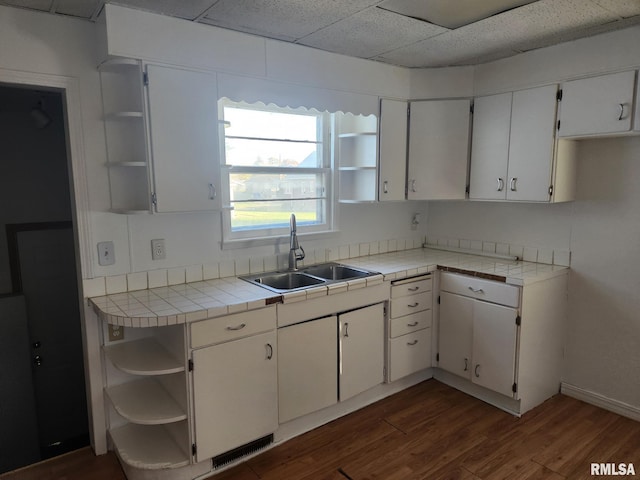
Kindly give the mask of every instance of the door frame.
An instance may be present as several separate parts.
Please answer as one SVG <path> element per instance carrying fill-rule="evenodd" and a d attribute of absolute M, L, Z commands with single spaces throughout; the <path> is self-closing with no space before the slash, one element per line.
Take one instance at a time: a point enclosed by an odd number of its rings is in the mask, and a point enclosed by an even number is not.
<path fill-rule="evenodd" d="M 52 90 L 61 93 L 65 120 L 65 135 L 72 200 L 72 218 L 77 265 L 78 286 L 85 375 L 85 385 L 87 398 L 89 431 L 91 444 L 96 454 L 103 454 L 107 452 L 105 408 L 102 393 L 102 372 L 99 341 L 100 332 L 98 323 L 91 314 L 91 310 L 84 300 L 83 284 L 82 279 L 94 277 L 91 250 L 92 240 L 88 188 L 86 169 L 86 161 L 80 97 L 80 83 L 78 78 L 74 77 L 31 72 L 0 68 L 0 84 L 15 85 L 28 88 Z"/>

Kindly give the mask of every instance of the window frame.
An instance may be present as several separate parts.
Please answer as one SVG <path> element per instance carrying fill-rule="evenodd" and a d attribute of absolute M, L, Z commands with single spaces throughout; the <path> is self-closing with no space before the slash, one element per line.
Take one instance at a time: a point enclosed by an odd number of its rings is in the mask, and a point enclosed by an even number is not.
<path fill-rule="evenodd" d="M 231 100 L 227 98 L 221 98 L 218 102 L 221 182 L 223 206 L 222 213 L 222 245 L 230 248 L 273 243 L 274 239 L 289 235 L 289 227 L 250 228 L 232 231 L 231 214 L 233 210 L 231 199 L 231 174 L 236 173 L 279 174 L 312 174 L 325 176 L 321 181 L 325 194 L 321 197 L 308 197 L 309 200 L 321 200 L 324 204 L 321 214 L 325 221 L 311 226 L 297 220 L 298 235 L 335 233 L 337 202 L 335 195 L 335 174 L 332 138 L 332 114 L 302 107 L 282 107 L 271 104 L 266 105 L 262 102 L 252 103 Z M 243 108 L 250 110 L 314 116 L 319 118 L 317 137 L 321 153 L 321 166 L 313 167 L 235 166 L 226 164 L 226 144 L 224 107 Z"/>

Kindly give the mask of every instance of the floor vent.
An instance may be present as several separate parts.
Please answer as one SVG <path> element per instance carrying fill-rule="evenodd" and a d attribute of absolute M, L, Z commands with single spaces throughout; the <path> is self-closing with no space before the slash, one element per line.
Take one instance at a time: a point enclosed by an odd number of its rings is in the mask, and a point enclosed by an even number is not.
<path fill-rule="evenodd" d="M 232 450 L 212 458 L 214 470 L 220 468 L 236 460 L 254 453 L 264 448 L 273 443 L 273 433 L 251 442 Z"/>

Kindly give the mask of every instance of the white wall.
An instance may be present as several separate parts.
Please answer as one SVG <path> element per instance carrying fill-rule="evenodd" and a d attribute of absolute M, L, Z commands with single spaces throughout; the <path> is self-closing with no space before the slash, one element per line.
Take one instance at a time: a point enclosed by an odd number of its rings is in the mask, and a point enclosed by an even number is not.
<path fill-rule="evenodd" d="M 640 384 L 637 380 L 640 363 L 640 303 L 638 293 L 640 286 L 640 183 L 640 137 L 627 138 L 592 139 L 579 142 L 577 201 L 568 204 L 546 205 L 487 202 L 430 202 L 427 229 L 429 240 L 467 239 L 531 247 L 541 252 L 571 251 L 568 334 L 564 374 L 565 382 L 640 409 Z M 596 73 L 633 68 L 640 65 L 640 50 L 629 47 L 640 43 L 640 27 L 629 29 L 535 51 L 477 67 L 474 74 L 474 91 L 478 95 L 555 82 Z"/>

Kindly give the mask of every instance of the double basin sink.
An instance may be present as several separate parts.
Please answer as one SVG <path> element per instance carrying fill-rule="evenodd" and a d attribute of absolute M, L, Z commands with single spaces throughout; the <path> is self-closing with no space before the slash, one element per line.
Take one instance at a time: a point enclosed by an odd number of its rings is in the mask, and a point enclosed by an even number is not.
<path fill-rule="evenodd" d="M 359 268 L 356 268 L 332 262 L 308 267 L 296 271 L 276 272 L 265 273 L 240 277 L 242 279 L 277 293 L 281 293 L 319 286 L 326 285 L 332 283 L 377 275 L 379 273 Z"/>

